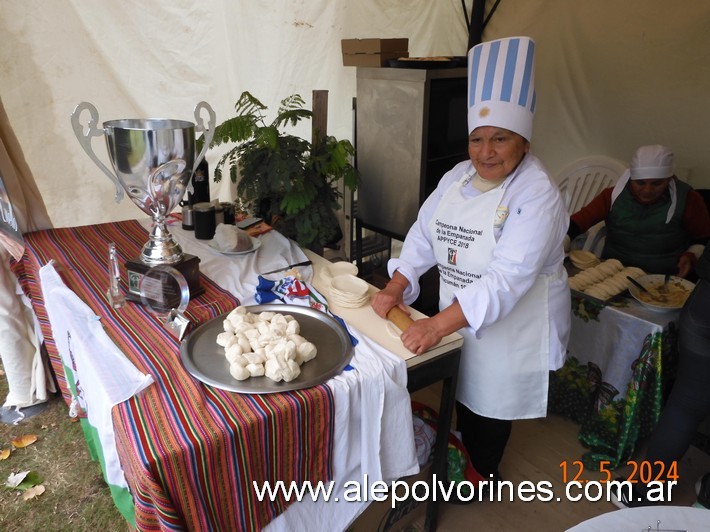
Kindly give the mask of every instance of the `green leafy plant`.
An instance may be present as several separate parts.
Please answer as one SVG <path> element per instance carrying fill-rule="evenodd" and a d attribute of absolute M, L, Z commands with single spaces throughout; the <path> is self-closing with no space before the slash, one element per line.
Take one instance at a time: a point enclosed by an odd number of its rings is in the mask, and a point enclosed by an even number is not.
<path fill-rule="evenodd" d="M 235 145 L 221 157 L 214 171 L 214 181 L 219 182 L 225 172 L 236 185 L 238 195 L 251 204 L 254 213 L 262 217 L 282 233 L 298 242 L 302 246 L 317 249 L 340 239 L 341 234 L 335 213 L 339 208 L 341 195 L 336 184 L 341 178 L 348 189 L 355 190 L 359 181 L 359 174 L 350 162 L 355 150 L 350 142 L 323 135 L 318 141 L 311 142 L 282 131 L 283 126 L 296 126 L 301 120 L 311 118 L 313 113 L 304 108 L 305 101 L 298 95 L 292 95 L 281 101 L 276 118 L 270 123 L 266 122 L 266 106 L 248 92 L 243 92 L 235 105 L 236 116 L 225 121 L 216 127 L 211 147 L 227 144 Z"/>

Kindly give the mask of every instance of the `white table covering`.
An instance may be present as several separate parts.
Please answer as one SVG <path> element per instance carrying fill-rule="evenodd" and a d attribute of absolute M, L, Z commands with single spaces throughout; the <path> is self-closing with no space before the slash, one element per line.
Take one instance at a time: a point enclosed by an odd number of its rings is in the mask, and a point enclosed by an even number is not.
<path fill-rule="evenodd" d="M 633 372 L 632 364 L 638 357 L 645 338 L 650 334 L 662 332 L 672 320 L 676 322 L 680 311 L 659 312 L 648 309 L 636 301 L 629 298 L 625 307 L 606 306 L 599 314 L 598 320 L 585 320 L 577 315 L 573 315 L 571 332 L 568 347 L 568 353 L 584 363 L 592 362 L 600 368 L 604 382 L 613 387 L 613 399 L 618 400 L 624 397 Z"/>

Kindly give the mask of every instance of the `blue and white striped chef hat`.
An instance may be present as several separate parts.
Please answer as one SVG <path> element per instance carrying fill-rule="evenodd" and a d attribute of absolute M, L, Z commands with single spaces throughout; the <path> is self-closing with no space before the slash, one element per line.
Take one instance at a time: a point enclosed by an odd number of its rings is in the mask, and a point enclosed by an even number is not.
<path fill-rule="evenodd" d="M 512 37 L 482 43 L 475 46 L 468 52 L 468 133 L 481 126 L 493 126 L 507 129 L 519 134 L 529 141 L 531 137 L 536 98 L 534 87 L 534 58 L 535 42 L 528 37 Z"/>

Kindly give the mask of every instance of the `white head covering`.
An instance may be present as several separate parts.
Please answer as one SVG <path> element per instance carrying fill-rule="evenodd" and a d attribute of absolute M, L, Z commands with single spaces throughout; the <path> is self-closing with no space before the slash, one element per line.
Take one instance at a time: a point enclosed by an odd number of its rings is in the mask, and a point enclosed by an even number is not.
<path fill-rule="evenodd" d="M 670 178 L 674 175 L 673 168 L 674 155 L 670 148 L 660 145 L 648 145 L 639 147 L 632 158 L 630 168 L 625 171 L 616 183 L 612 193 L 611 199 L 612 205 L 624 189 L 629 180 L 662 179 Z M 670 221 L 674 213 L 677 201 L 676 186 L 675 181 L 671 180 L 669 184 L 669 190 L 671 198 L 671 204 L 667 215 L 666 224 Z"/>
<path fill-rule="evenodd" d="M 468 52 L 468 125 L 469 133 L 481 126 L 492 126 L 504 128 L 519 134 L 529 141 L 531 137 L 536 98 L 534 87 L 534 58 L 535 42 L 528 37 L 513 37 L 481 43 L 475 46 Z"/>

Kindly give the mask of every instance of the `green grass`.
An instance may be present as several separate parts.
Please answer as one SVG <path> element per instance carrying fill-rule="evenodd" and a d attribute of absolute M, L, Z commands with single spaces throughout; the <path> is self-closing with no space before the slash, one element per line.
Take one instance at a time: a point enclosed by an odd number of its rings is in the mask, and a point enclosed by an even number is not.
<path fill-rule="evenodd" d="M 100 530 L 106 532 L 128 529 L 127 524 L 114 505 L 108 488 L 104 481 L 99 463 L 91 460 L 80 424 L 71 420 L 68 415 L 68 407 L 58 395 L 49 401 L 48 406 L 44 411 L 15 425 L 0 424 L 0 449 L 11 449 L 11 439 L 28 434 L 35 434 L 39 440 L 24 449 L 15 449 L 7 460 L 0 461 L 0 530 L 7 532 Z M 10 474 L 29 470 L 41 475 L 46 491 L 37 498 L 26 501 L 22 499 L 22 492 L 6 488 L 5 484 Z M 0 400 L 4 401 L 7 394 L 7 379 L 0 376 Z"/>

